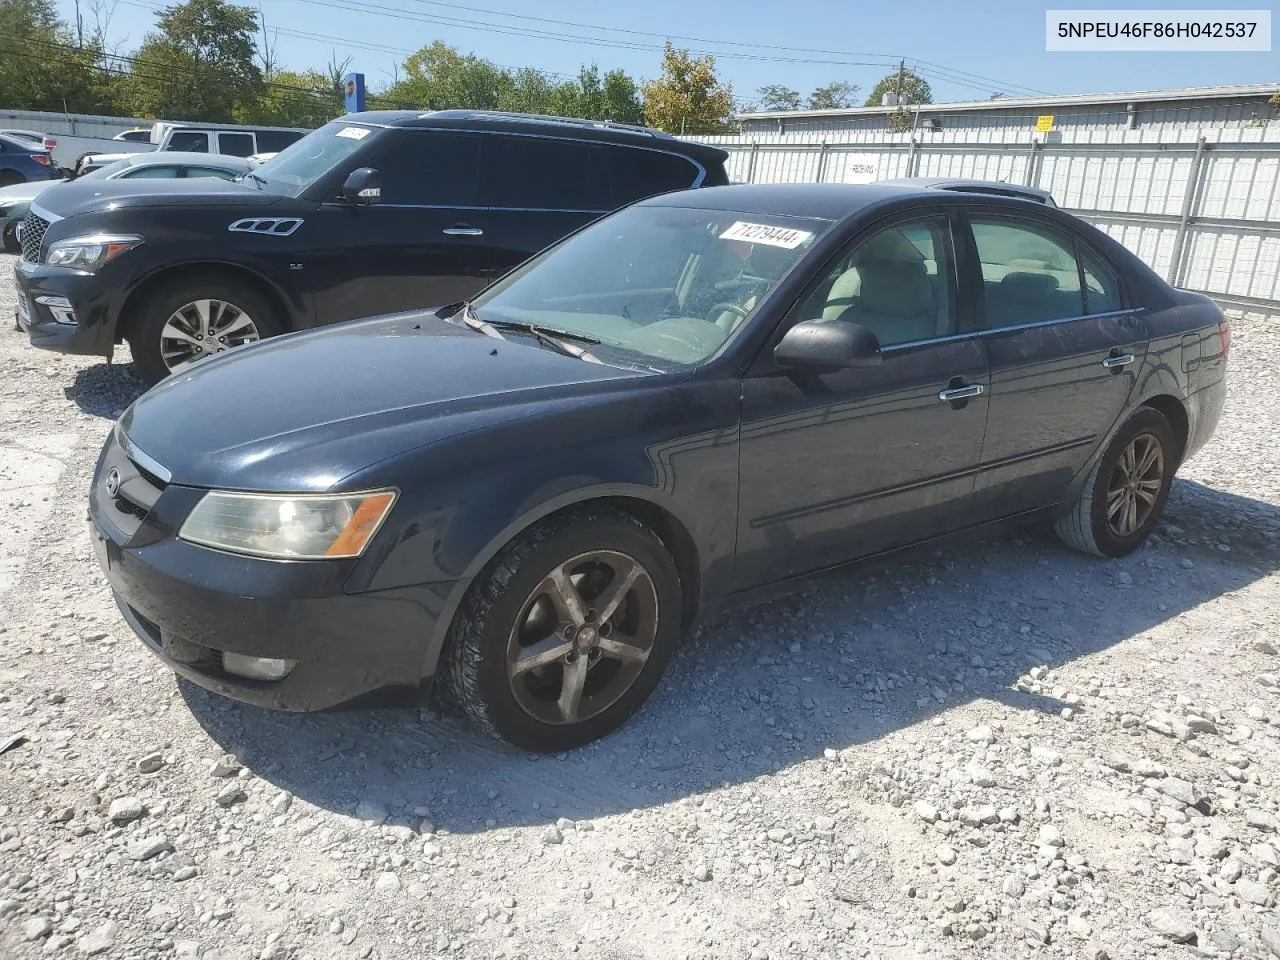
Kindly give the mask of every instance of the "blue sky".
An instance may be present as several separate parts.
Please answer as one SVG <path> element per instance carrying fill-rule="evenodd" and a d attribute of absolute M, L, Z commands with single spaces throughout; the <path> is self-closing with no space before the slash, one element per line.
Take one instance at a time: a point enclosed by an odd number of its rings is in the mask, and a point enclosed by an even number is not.
<path fill-rule="evenodd" d="M 406 52 L 438 39 L 503 65 L 529 65 L 552 73 L 575 74 L 580 64 L 595 62 L 603 69 L 621 67 L 639 79 L 657 74 L 663 37 L 671 33 L 677 45 L 717 54 L 721 76 L 732 83 L 738 100 L 748 101 L 760 85 L 777 82 L 804 92 L 836 79 L 860 84 L 864 94 L 904 56 L 932 83 L 935 102 L 985 98 L 998 89 L 1010 94 L 1103 92 L 1253 82 L 1280 82 L 1280 53 L 1047 53 L 1044 49 L 1044 5 L 1017 0 L 972 3 L 889 0 L 864 4 L 841 0 L 805 0 L 801 3 L 755 0 L 704 4 L 683 0 L 646 0 L 640 3 L 602 3 L 585 0 L 441 0 L 255 0 L 275 34 L 277 58 L 295 69 L 351 56 L 353 69 L 362 69 L 371 88 L 386 86 Z M 118 0 L 110 27 L 111 38 L 135 46 L 152 25 L 161 0 Z M 64 16 L 71 17 L 73 0 L 57 0 Z M 1129 2 L 1123 8 L 1150 6 Z"/>

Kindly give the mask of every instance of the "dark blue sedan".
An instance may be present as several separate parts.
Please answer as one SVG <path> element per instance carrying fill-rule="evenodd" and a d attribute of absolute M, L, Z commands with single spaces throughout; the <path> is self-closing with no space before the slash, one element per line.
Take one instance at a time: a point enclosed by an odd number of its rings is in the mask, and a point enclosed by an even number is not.
<path fill-rule="evenodd" d="M 36 180 L 61 179 L 61 173 L 53 162 L 50 152 L 41 144 L 28 141 L 18 137 L 0 134 L 0 187 Z"/>
<path fill-rule="evenodd" d="M 613 731 L 649 697 L 688 624 L 716 608 L 817 572 L 1030 523 L 1052 524 L 1066 545 L 1105 558 L 1137 550 L 1157 525 L 1176 470 L 1212 435 L 1223 404 L 1229 329 L 1211 300 L 1173 289 L 1113 239 L 1056 208 L 1033 200 L 925 186 L 778 185 L 719 187 L 652 198 L 584 228 L 466 302 L 282 337 L 201 360 L 143 396 L 125 413 L 102 452 L 89 497 L 98 553 L 124 616 L 144 644 L 186 678 L 233 698 L 297 711 L 328 707 L 387 689 L 433 689 L 485 730 L 530 750 L 565 750 Z"/>

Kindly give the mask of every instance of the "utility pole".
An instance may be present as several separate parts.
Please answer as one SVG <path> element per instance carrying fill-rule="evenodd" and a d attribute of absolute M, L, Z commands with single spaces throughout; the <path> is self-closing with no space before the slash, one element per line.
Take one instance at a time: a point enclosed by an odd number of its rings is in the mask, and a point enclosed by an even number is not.
<path fill-rule="evenodd" d="M 895 104 L 900 107 L 902 104 L 902 92 L 904 77 L 905 59 L 901 60 L 897 78 L 895 97 Z"/>

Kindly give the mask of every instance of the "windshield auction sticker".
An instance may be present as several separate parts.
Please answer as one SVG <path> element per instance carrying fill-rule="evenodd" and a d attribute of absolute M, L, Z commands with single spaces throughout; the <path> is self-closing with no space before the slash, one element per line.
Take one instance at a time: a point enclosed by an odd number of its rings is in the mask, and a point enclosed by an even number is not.
<path fill-rule="evenodd" d="M 719 235 L 720 239 L 733 240 L 770 245 L 793 250 L 814 236 L 812 232 L 741 221 L 737 221 Z"/>
<path fill-rule="evenodd" d="M 361 140 L 368 136 L 371 131 L 367 128 L 355 127 L 346 127 L 337 132 L 336 136 L 339 137 Z"/>

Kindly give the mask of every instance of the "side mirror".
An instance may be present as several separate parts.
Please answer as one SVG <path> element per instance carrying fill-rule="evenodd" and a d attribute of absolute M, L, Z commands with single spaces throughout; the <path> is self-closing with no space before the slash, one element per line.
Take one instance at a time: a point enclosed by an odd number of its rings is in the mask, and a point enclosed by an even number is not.
<path fill-rule="evenodd" d="M 819 321 L 814 320 L 797 323 L 783 337 L 774 350 L 774 360 L 782 366 L 844 368 L 878 364 L 881 360 L 881 346 L 875 333 L 863 326 L 842 320 Z"/>
<path fill-rule="evenodd" d="M 352 171 L 346 179 L 341 190 L 341 199 L 347 202 L 355 204 L 369 204 L 377 202 L 381 196 L 381 180 L 379 172 L 375 169 L 363 166 Z"/>

